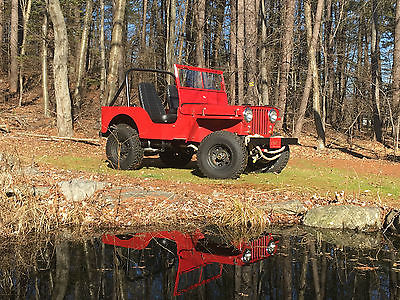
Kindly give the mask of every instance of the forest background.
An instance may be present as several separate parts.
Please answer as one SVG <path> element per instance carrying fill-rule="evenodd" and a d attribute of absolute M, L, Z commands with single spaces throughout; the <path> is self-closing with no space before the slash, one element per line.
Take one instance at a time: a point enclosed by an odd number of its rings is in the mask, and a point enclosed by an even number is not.
<path fill-rule="evenodd" d="M 224 71 L 231 104 L 272 105 L 281 109 L 282 121 L 277 124 L 277 131 L 299 137 L 306 119 L 313 119 L 317 130 L 318 148 L 324 148 L 326 125 L 349 135 L 365 130 L 369 133 L 368 138 L 381 142 L 392 141 L 395 148 L 399 129 L 400 75 L 400 0 L 134 0 L 71 0 L 0 0 L 0 71 L 7 80 L 7 90 L 1 91 L 2 102 L 17 100 L 19 105 L 28 105 L 24 93 L 40 86 L 44 115 L 57 119 L 58 134 L 65 137 L 72 136 L 74 123 L 82 117 L 81 110 L 89 107 L 99 114 L 101 106 L 110 103 L 128 68 L 137 67 L 172 70 L 173 64 L 178 63 L 219 69 Z M 97 94 L 97 102 L 86 96 L 94 90 Z"/>

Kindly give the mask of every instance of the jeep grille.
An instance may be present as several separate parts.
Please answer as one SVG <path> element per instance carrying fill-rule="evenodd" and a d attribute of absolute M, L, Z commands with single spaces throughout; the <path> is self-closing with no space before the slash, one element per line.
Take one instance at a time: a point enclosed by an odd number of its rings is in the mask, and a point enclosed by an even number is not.
<path fill-rule="evenodd" d="M 253 111 L 253 120 L 251 124 L 251 134 L 269 135 L 268 134 L 268 122 L 269 124 L 268 115 L 268 109 L 261 107 L 251 107 Z"/>
<path fill-rule="evenodd" d="M 267 252 L 267 250 L 268 244 L 272 237 L 268 236 L 264 236 L 260 238 L 251 242 L 251 262 L 254 262 L 265 258 L 271 255 Z"/>

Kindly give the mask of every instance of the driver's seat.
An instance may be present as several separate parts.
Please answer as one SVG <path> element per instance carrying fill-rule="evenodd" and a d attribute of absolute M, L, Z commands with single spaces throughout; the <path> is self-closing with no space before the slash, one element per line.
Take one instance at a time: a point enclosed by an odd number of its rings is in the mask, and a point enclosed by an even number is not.
<path fill-rule="evenodd" d="M 139 88 L 139 98 L 141 105 L 147 112 L 154 123 L 174 123 L 177 118 L 177 114 L 167 114 L 163 105 L 159 97 L 153 84 L 148 82 L 139 83 L 138 90 Z"/>

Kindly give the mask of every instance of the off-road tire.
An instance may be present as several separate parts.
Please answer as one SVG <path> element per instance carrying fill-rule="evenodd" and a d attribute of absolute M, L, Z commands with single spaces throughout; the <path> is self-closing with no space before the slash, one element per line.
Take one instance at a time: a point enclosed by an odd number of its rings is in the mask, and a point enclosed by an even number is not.
<path fill-rule="evenodd" d="M 136 169 L 140 168 L 143 160 L 144 152 L 139 138 L 138 131 L 126 124 L 118 124 L 114 130 L 112 130 L 107 140 L 106 147 L 106 154 L 109 161 L 112 167 L 116 169 L 127 170 L 132 169 Z"/>
<path fill-rule="evenodd" d="M 246 168 L 248 155 L 243 139 L 235 134 L 227 131 L 217 131 L 206 136 L 200 144 L 197 154 L 197 162 L 199 170 L 205 177 L 217 179 L 238 178 L 244 170 Z"/>
<path fill-rule="evenodd" d="M 290 156 L 290 151 L 289 146 L 285 146 L 285 148 L 280 157 L 273 161 L 266 161 L 262 159 L 254 164 L 251 165 L 250 170 L 255 172 L 270 173 L 280 174 L 282 171 L 286 166 L 289 160 Z"/>
<path fill-rule="evenodd" d="M 177 151 L 170 150 L 163 152 L 159 152 L 159 156 L 162 162 L 166 165 L 172 167 L 183 167 L 187 165 L 191 160 L 193 156 L 193 150 L 189 148 L 185 148 L 187 149 L 181 149 Z"/>

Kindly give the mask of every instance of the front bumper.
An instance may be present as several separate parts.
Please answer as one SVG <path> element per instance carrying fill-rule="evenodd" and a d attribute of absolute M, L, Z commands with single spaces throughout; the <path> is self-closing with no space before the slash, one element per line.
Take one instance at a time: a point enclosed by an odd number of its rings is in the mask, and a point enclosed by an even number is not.
<path fill-rule="evenodd" d="M 263 137 L 255 137 L 247 136 L 246 138 L 245 136 L 246 144 L 252 148 L 259 146 L 261 148 L 275 149 L 279 149 L 285 146 L 292 145 L 298 145 L 298 139 L 296 138 L 291 138 L 276 136 L 267 138 Z"/>

